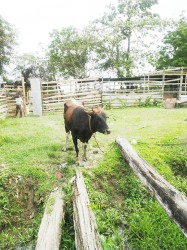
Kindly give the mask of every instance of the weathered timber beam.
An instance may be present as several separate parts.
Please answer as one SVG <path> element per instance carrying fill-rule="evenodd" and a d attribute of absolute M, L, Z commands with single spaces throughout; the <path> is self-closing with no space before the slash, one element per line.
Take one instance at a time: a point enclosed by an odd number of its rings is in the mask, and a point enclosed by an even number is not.
<path fill-rule="evenodd" d="M 102 249 L 100 241 L 100 237 L 98 231 L 97 232 L 97 227 L 94 215 L 90 207 L 90 204 L 84 181 L 82 174 L 82 173 L 77 167 L 76 172 L 76 177 L 74 185 L 73 199 L 74 217 L 75 240 L 76 248 L 78 250 L 100 250 Z"/>
<path fill-rule="evenodd" d="M 63 211 L 63 197 L 62 192 L 60 189 L 56 189 L 55 191 L 51 193 L 46 205 L 46 206 L 42 220 L 41 224 L 39 229 L 37 242 L 35 250 L 59 250 L 60 243 L 61 237 L 61 225 L 64 214 Z"/>
<path fill-rule="evenodd" d="M 115 139 L 117 143 L 121 148 L 122 153 L 125 159 L 144 185 L 148 187 L 153 194 L 157 200 L 166 211 L 172 220 L 177 224 L 186 237 L 187 235 L 187 197 L 180 192 L 176 189 L 159 174 L 142 158 L 138 154 L 133 148 L 127 140 L 126 140 L 119 137 Z"/>

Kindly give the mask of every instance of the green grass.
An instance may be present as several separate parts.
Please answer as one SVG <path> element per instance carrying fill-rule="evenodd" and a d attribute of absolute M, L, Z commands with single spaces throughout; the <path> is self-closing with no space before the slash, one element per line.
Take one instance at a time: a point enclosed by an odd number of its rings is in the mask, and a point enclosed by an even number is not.
<path fill-rule="evenodd" d="M 123 110 L 113 110 L 109 111 L 110 118 L 108 122 L 112 130 L 112 135 L 106 136 L 104 142 L 102 142 L 102 138 L 100 144 L 104 143 L 109 145 L 110 143 L 114 141 L 117 136 L 128 139 L 130 142 L 134 139 L 138 142 L 133 146 L 143 158 L 147 161 L 174 186 L 187 195 L 187 153 L 187 122 L 183 120 L 187 117 L 185 108 L 175 109 L 171 110 L 160 108 L 127 108 Z M 110 149 L 104 145 L 102 145 L 107 149 L 104 150 Z M 98 134 L 99 138 L 103 135 Z"/>
<path fill-rule="evenodd" d="M 142 185 L 129 167 L 124 161 L 118 148 L 115 145 L 105 156 L 97 168 L 93 169 L 91 177 L 85 169 L 84 173 L 91 203 L 91 207 L 95 214 L 100 235 L 101 234 L 103 241 L 102 240 L 103 249 L 148 249 L 187 249 L 187 240 L 178 228 L 168 217 L 165 212 L 152 196 Z"/>
<path fill-rule="evenodd" d="M 12 118 L 10 117 L 0 122 L 0 170 L 1 174 L 0 181 L 0 236 L 0 249 L 15 249 L 14 246 L 26 246 L 33 243 L 36 239 L 39 226 L 46 198 L 52 189 L 59 184 L 55 174 L 59 166 L 63 160 L 63 156 L 61 150 L 62 146 L 63 126 L 63 118 L 53 116 L 53 118 L 47 117 L 30 117 L 19 119 Z"/>
<path fill-rule="evenodd" d="M 181 232 L 146 189 L 142 185 L 124 161 L 115 142 L 117 135 L 127 139 L 131 142 L 134 138 L 138 142 L 133 146 L 143 158 L 147 161 L 175 187 L 187 195 L 187 153 L 187 124 L 184 120 L 187 116 L 186 108 L 170 110 L 159 108 L 142 108 L 128 108 L 106 111 L 109 116 L 108 123 L 113 133 L 107 136 L 97 133 L 96 138 L 104 154 L 100 151 L 94 138 L 90 140 L 88 148 L 88 162 L 83 170 L 92 208 L 96 216 L 99 230 L 103 240 L 103 249 L 187 249 L 187 241 Z M 72 186 L 67 182 L 74 176 L 75 156 L 73 145 L 70 140 L 68 152 L 61 152 L 65 138 L 65 134 L 62 114 L 39 117 L 30 116 L 22 119 L 10 117 L 0 122 L 0 217 L 0 249 L 15 249 L 15 246 L 24 247 L 35 244 L 38 230 L 47 196 L 53 187 L 59 185 L 63 187 L 65 194 L 65 220 L 62 226 L 62 232 L 63 236 L 61 249 L 74 249 L 73 215 L 71 198 Z M 56 171 L 60 171 L 63 175 L 62 180 L 56 179 Z M 30 211 L 27 207 L 28 202 L 32 202 Z M 66 163 L 65 168 L 59 169 L 60 165 Z M 34 211 L 34 216 L 28 213 Z M 99 151 L 96 155 L 93 151 Z M 33 199 L 28 199 L 34 195 Z M 21 175 L 21 183 L 19 180 Z"/>

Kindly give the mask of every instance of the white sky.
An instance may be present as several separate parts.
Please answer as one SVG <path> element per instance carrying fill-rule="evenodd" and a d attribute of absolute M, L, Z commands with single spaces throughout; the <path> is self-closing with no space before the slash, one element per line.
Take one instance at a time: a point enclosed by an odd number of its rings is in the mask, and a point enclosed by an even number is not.
<path fill-rule="evenodd" d="M 18 37 L 18 42 L 20 45 L 20 50 L 23 54 L 24 52 L 31 53 L 36 51 L 39 44 L 46 44 L 49 40 L 49 33 L 54 29 L 60 29 L 63 27 L 69 26 L 71 25 L 80 28 L 87 25 L 89 21 L 101 16 L 109 3 L 115 3 L 119 0 L 0 0 L 0 15 L 7 21 L 15 26 L 18 31 L 19 39 Z M 183 9 L 187 14 L 187 0 L 159 0 L 159 5 L 154 8 L 156 12 L 160 14 L 162 18 L 163 17 L 170 17 L 177 18 Z"/>

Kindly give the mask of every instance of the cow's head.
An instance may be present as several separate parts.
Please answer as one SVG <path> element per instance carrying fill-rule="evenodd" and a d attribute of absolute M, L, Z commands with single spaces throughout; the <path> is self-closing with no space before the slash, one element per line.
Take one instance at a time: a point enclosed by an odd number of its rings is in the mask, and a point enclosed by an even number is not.
<path fill-rule="evenodd" d="M 93 108 L 91 114 L 90 112 L 91 120 L 90 124 L 91 126 L 91 130 L 94 132 L 92 133 L 99 132 L 105 134 L 110 134 L 111 132 L 106 122 L 107 117 L 105 113 L 104 112 L 103 108 L 99 107 L 95 108 Z"/>

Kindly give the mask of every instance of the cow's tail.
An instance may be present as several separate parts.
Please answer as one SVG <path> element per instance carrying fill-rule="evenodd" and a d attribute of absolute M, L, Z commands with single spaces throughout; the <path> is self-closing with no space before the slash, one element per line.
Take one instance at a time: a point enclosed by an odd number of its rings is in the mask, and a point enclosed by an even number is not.
<path fill-rule="evenodd" d="M 64 114 L 65 114 L 68 108 L 67 104 L 65 102 L 64 104 Z"/>

